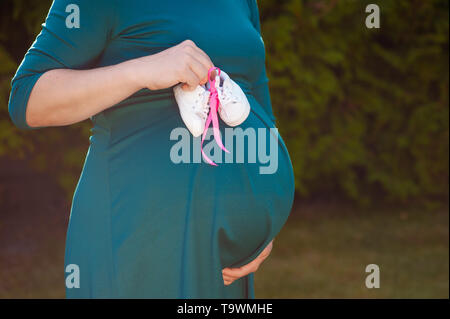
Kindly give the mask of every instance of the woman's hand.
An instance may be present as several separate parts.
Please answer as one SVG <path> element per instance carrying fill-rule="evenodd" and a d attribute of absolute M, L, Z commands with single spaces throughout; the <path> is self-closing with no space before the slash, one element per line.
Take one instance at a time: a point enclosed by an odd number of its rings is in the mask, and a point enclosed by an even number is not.
<path fill-rule="evenodd" d="M 189 90 L 207 82 L 207 72 L 213 65 L 209 57 L 189 39 L 179 44 L 156 54 L 130 60 L 114 65 L 85 70 L 61 69 L 55 69 L 45 72 L 36 83 L 30 95 L 26 111 L 26 122 L 30 127 L 68 125 L 82 121 L 122 101 L 140 89 L 146 88 L 153 90 L 168 88 L 179 83 L 185 83 L 183 88 Z"/>
<path fill-rule="evenodd" d="M 224 283 L 227 286 L 231 284 L 236 280 L 249 274 L 257 271 L 262 262 L 268 257 L 271 252 L 273 244 L 272 240 L 261 253 L 259 256 L 249 263 L 241 267 L 235 268 L 223 268 L 222 272 Z"/>
<path fill-rule="evenodd" d="M 211 60 L 207 54 L 195 45 L 193 41 L 185 39 L 182 43 L 153 55 L 138 58 L 134 60 L 134 68 L 132 68 L 130 76 L 135 78 L 141 87 L 153 90 L 164 89 L 180 83 L 184 83 L 183 89 L 192 90 L 196 88 L 199 84 L 205 84 L 207 81 L 208 70 L 214 66 Z"/>

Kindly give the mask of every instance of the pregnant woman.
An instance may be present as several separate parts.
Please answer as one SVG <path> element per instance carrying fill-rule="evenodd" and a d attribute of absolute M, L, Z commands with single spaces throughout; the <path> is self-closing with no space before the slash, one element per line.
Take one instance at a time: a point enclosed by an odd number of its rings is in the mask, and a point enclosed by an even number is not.
<path fill-rule="evenodd" d="M 215 167 L 206 163 L 174 163 L 169 155 L 174 142 L 169 138 L 173 129 L 184 127 L 172 90 L 174 85 L 184 82 L 184 89 L 189 90 L 207 82 L 208 69 L 215 66 L 225 71 L 243 90 L 251 106 L 251 113 L 239 129 L 269 129 L 275 127 L 266 76 L 264 45 L 261 38 L 256 0 L 126 0 L 55 0 L 41 32 L 26 55 L 13 80 L 9 108 L 12 120 L 19 127 L 27 129 L 72 124 L 91 118 L 93 125 L 89 149 L 73 199 L 66 241 L 65 264 L 79 266 L 80 287 L 67 287 L 66 296 L 73 298 L 253 298 L 253 273 L 247 274 L 270 250 L 271 242 L 281 229 L 290 213 L 294 190 L 292 167 L 286 147 L 278 134 L 267 134 L 267 146 L 272 138 L 277 141 L 277 170 L 271 174 L 260 174 L 260 162 L 222 163 Z M 221 121 L 220 126 L 223 136 L 226 125 Z"/>

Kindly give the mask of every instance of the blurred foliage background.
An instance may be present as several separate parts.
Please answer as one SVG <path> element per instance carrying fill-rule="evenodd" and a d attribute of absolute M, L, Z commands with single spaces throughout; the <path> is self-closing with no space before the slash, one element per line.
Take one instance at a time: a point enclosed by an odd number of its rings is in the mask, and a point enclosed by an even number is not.
<path fill-rule="evenodd" d="M 369 204 L 375 201 L 436 203 L 448 201 L 449 122 L 449 2 L 445 0 L 381 1 L 381 29 L 369 29 L 365 27 L 365 8 L 371 1 L 349 0 L 312 1 L 304 0 L 259 0 L 262 28 L 267 50 L 267 64 L 274 109 L 279 129 L 287 144 L 293 160 L 298 195 L 307 198 L 326 194 L 352 200 L 361 204 Z M 49 169 L 71 197 L 85 155 L 90 125 L 88 121 L 79 125 L 31 132 L 22 132 L 13 127 L 6 111 L 11 79 L 24 54 L 35 38 L 52 1 L 1 0 L 0 45 L 0 156 L 33 158 L 33 165 L 40 169 Z"/>
<path fill-rule="evenodd" d="M 364 26 L 366 5 L 374 1 L 275 1 L 260 1 L 263 24 L 263 31 L 268 50 L 268 67 L 273 103 L 282 135 L 286 138 L 294 165 L 298 193 L 307 196 L 326 193 L 339 194 L 362 203 L 381 200 L 400 202 L 448 198 L 448 156 L 449 148 L 448 114 L 449 66 L 448 61 L 449 21 L 449 1 L 378 1 L 381 8 L 381 29 L 369 29 Z"/>
<path fill-rule="evenodd" d="M 449 0 L 284 0 L 259 0 L 263 36 L 267 52 L 267 66 L 273 105 L 278 127 L 289 149 L 295 172 L 297 203 L 335 200 L 362 208 L 356 215 L 335 204 L 333 214 L 322 216 L 314 209 L 313 217 L 290 221 L 278 239 L 280 244 L 257 277 L 257 296 L 310 297 L 425 297 L 448 296 L 448 224 L 449 164 Z M 50 5 L 51 0 L 0 0 L 0 163 L 4 163 L 0 171 L 0 271 L 0 296 L 31 296 L 50 297 L 61 296 L 63 239 L 70 201 L 86 154 L 91 123 L 87 121 L 73 126 L 21 132 L 11 124 L 7 108 L 11 79 L 26 51 L 39 32 Z M 372 296 L 361 286 L 360 261 L 370 263 L 375 258 L 389 265 L 392 287 Z M 30 216 L 27 209 L 13 209 L 4 207 L 20 207 L 22 201 L 41 206 L 59 196 L 65 198 L 54 207 L 56 224 L 46 223 L 52 218 L 37 214 Z M 29 257 L 39 222 L 43 229 L 40 247 L 34 251 L 43 270 L 31 271 L 25 282 L 22 268 L 32 262 Z M 365 28 L 365 6 L 375 2 L 381 7 L 381 29 Z M 391 207 L 396 205 L 413 207 L 415 209 L 372 209 L 379 204 Z M 27 250 L 21 250 L 12 244 L 12 239 L 27 241 Z M 31 179 L 22 180 L 18 171 L 34 172 Z M 424 214 L 422 209 L 445 211 L 440 214 Z M 355 284 L 346 291 L 341 290 L 345 282 Z M 57 230 L 61 241 L 48 237 Z M 341 286 L 337 286 L 332 273 L 339 275 Z M 31 200 L 27 191 L 27 187 L 35 193 Z M 370 210 L 375 210 L 374 215 L 359 214 Z M 40 286 L 30 287 L 30 282 L 38 282 Z M 14 169 L 12 163 L 23 163 Z M 6 264 L 11 271 L 4 272 Z M 45 192 L 36 194 L 41 187 Z M 31 288 L 26 294 L 23 287 Z"/>
<path fill-rule="evenodd" d="M 86 153 L 91 125 L 89 121 L 66 127 L 44 129 L 37 132 L 29 131 L 22 131 L 14 127 L 9 118 L 7 104 L 9 96 L 11 78 L 14 74 L 24 55 L 41 29 L 41 25 L 44 21 L 52 1 L 48 0 L 1 0 L 0 5 L 1 10 L 0 29 L 0 157 L 6 157 L 10 159 L 25 159 L 28 165 L 41 172 L 48 172 L 48 177 L 57 181 L 60 186 L 64 188 L 68 201 L 72 197 L 83 163 Z"/>

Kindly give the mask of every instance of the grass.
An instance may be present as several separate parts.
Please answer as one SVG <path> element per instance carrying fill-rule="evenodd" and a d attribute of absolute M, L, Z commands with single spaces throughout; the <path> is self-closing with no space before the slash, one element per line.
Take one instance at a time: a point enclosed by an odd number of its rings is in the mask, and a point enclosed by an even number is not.
<path fill-rule="evenodd" d="M 293 213 L 280 235 L 276 238 L 271 256 L 264 263 L 256 275 L 256 298 L 449 298 L 449 238 L 448 211 L 432 213 L 411 210 L 407 211 L 390 209 L 367 212 L 342 209 L 306 209 L 300 208 Z M 11 234 L 17 234 L 15 242 L 22 241 L 28 245 L 17 246 L 1 244 L 0 255 L 0 298 L 64 298 L 63 262 L 64 242 L 64 231 L 55 231 L 50 222 L 41 219 L 34 221 L 29 233 L 12 232 L 13 223 L 2 228 L 11 230 Z M 380 266 L 381 286 L 378 290 L 365 288 L 365 266 L 373 263 Z M 45 230 L 39 235 L 32 235 L 37 223 L 42 223 Z M 58 229 L 65 223 L 59 222 Z"/>
<path fill-rule="evenodd" d="M 339 211 L 335 209 L 327 212 L 309 211 L 305 212 L 299 211 L 292 215 L 286 226 L 276 239 L 271 256 L 255 275 L 255 294 L 257 298 L 449 298 L 449 230 L 448 211 L 432 212 L 394 210 L 365 212 L 361 211 Z M 365 285 L 366 272 L 365 267 L 369 264 L 377 264 L 380 269 L 380 288 L 368 289 Z"/>

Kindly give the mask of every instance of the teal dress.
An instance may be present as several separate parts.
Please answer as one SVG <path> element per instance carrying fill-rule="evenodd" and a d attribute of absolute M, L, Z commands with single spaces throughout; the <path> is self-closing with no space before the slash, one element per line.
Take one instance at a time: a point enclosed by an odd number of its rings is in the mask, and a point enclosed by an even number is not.
<path fill-rule="evenodd" d="M 78 265 L 81 286 L 66 289 L 67 298 L 254 298 L 253 274 L 246 276 L 225 287 L 220 270 L 226 267 L 243 265 L 255 258 L 280 231 L 290 212 L 295 191 L 292 167 L 286 146 L 276 131 L 268 131 L 275 126 L 265 68 L 265 49 L 260 33 L 259 15 L 256 0 L 95 0 L 55 0 L 41 32 L 26 55 L 13 80 L 9 108 L 12 120 L 19 127 L 29 129 L 25 119 L 26 104 L 33 86 L 43 73 L 56 68 L 87 69 L 116 64 L 131 59 L 157 53 L 189 38 L 208 54 L 215 65 L 225 71 L 244 91 L 251 106 L 250 116 L 239 128 L 244 132 L 258 132 L 257 139 L 250 143 L 251 134 L 246 135 L 244 145 L 250 149 L 256 144 L 256 157 L 244 153 L 244 161 L 220 162 L 216 168 L 203 161 L 177 162 L 171 155 L 178 140 L 173 138 L 175 130 L 184 126 L 171 88 L 152 91 L 145 89 L 91 118 L 93 124 L 88 153 L 73 199 L 66 241 L 65 265 Z M 80 28 L 67 28 L 67 4 L 77 4 L 80 12 Z M 275 145 L 271 165 L 276 168 L 270 173 L 262 173 L 262 168 L 269 165 L 264 156 L 258 156 L 261 150 L 268 154 L 270 145 Z M 231 147 L 225 135 L 228 127 L 220 120 L 220 127 L 225 145 L 232 155 L 237 152 L 238 141 Z M 192 146 L 190 158 L 198 158 L 201 150 Z M 219 150 L 211 146 L 211 159 L 217 161 Z M 200 139 L 189 136 L 191 145 L 198 145 Z M 212 137 L 207 141 L 210 146 L 215 143 Z"/>

